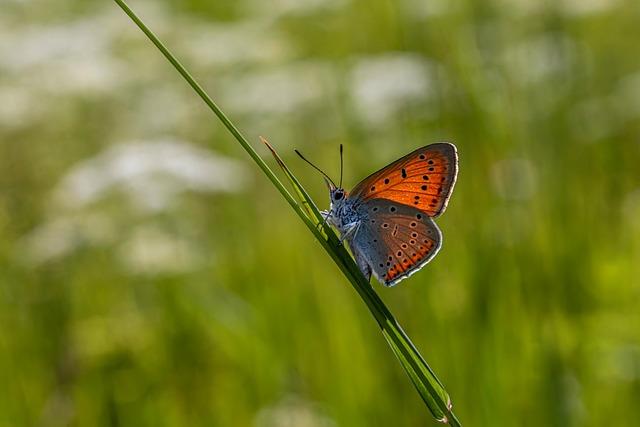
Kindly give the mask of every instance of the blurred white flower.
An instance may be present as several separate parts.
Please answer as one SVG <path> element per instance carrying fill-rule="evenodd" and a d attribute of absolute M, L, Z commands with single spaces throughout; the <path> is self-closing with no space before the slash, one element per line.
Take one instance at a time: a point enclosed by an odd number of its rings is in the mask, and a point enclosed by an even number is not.
<path fill-rule="evenodd" d="M 62 95 L 74 94 L 83 95 L 96 91 L 101 94 L 114 92 L 118 87 L 130 82 L 133 73 L 141 67 L 129 69 L 129 62 L 122 62 L 115 53 L 115 47 L 126 37 L 139 37 L 139 34 L 118 8 L 108 5 L 94 10 L 74 21 L 66 21 L 61 24 L 25 24 L 17 25 L 11 21 L 4 26 L 0 20 L 0 72 L 5 71 L 10 76 L 12 84 L 25 87 L 32 91 L 39 90 Z M 156 2 L 141 1 L 135 8 L 147 19 L 154 22 L 156 32 L 162 29 L 166 7 Z"/>
<path fill-rule="evenodd" d="M 248 114 L 278 114 L 291 113 L 309 107 L 327 93 L 327 86 L 325 77 L 327 69 L 325 64 L 314 62 L 301 62 L 291 65 L 249 73 L 241 76 L 232 76 L 223 86 L 223 96 L 229 109 Z"/>
<path fill-rule="evenodd" d="M 56 216 L 38 226 L 22 239 L 22 245 L 28 261 L 35 264 L 40 264 L 63 257 L 82 245 L 97 245 L 110 243 L 117 234 L 114 230 L 114 225 L 107 216 L 99 214 L 75 214 Z"/>
<path fill-rule="evenodd" d="M 0 29 L 0 70 L 4 70 L 15 77 L 14 83 L 31 88 L 42 89 L 55 93 L 98 91 L 112 91 L 122 80 L 122 76 L 128 73 L 122 73 L 123 64 L 110 53 L 110 46 L 114 38 L 119 34 L 117 26 L 109 25 L 107 20 L 117 18 L 112 14 L 105 14 L 59 25 L 34 25 Z"/>
<path fill-rule="evenodd" d="M 407 17 L 411 19 L 426 19 L 447 14 L 456 11 L 462 6 L 461 2 L 454 0 L 432 0 L 428 1 L 420 0 L 403 0 L 403 5 L 408 13 Z"/>
<path fill-rule="evenodd" d="M 553 77 L 559 77 L 569 73 L 571 67 L 575 60 L 576 47 L 574 42 L 564 35 L 548 33 L 515 43 L 507 48 L 503 56 L 504 64 L 513 76 L 518 77 L 514 80 L 526 84 L 538 84 L 544 82 Z M 555 84 L 553 92 L 558 92 L 559 87 Z"/>
<path fill-rule="evenodd" d="M 52 94 L 68 95 L 73 94 L 84 96 L 93 93 L 105 94 L 110 93 L 126 80 L 123 76 L 127 75 L 124 64 L 109 54 L 97 54 L 90 56 L 79 57 L 65 61 L 52 61 L 43 69 L 38 70 L 29 75 L 23 75 L 22 84 L 33 87 L 38 87 Z"/>
<path fill-rule="evenodd" d="M 119 221 L 118 216 L 91 205 L 114 192 L 123 192 L 128 198 L 131 206 L 144 215 L 152 214 L 170 207 L 177 195 L 185 191 L 208 192 L 236 192 L 246 184 L 246 171 L 233 160 L 221 157 L 209 151 L 181 141 L 166 139 L 157 141 L 138 142 L 117 145 L 73 167 L 61 180 L 53 192 L 55 208 L 49 219 L 34 229 L 22 239 L 23 254 L 28 262 L 40 264 L 66 256 L 81 246 L 96 246 L 118 243 L 121 261 L 129 270 L 137 273 L 154 272 L 168 273 L 187 270 L 200 260 L 194 249 L 178 236 L 147 224 L 131 229 L 131 224 Z"/>
<path fill-rule="evenodd" d="M 545 9 L 546 5 L 545 3 L 535 0 L 499 0 L 498 5 L 499 9 L 510 12 L 512 14 L 519 16 L 525 16 L 534 14 L 542 12 Z"/>
<path fill-rule="evenodd" d="M 210 23 L 190 26 L 182 38 L 182 49 L 197 63 L 203 66 L 232 66 L 244 64 L 258 64 L 272 62 L 285 59 L 291 55 L 292 49 L 291 43 L 285 38 L 281 36 L 265 21 L 241 21 L 230 23 Z"/>
<path fill-rule="evenodd" d="M 569 16 L 581 16 L 606 12 L 619 4 L 621 0 L 562 0 L 555 2 L 543 2 L 535 0 L 500 0 L 496 6 L 502 11 L 510 12 L 518 16 L 524 16 L 540 14 L 550 10 L 557 11 Z"/>
<path fill-rule="evenodd" d="M 251 10 L 258 15 L 263 15 L 268 14 L 275 18 L 284 15 L 295 15 L 300 16 L 305 15 L 309 15 L 328 10 L 336 10 L 341 8 L 348 4 L 347 0 L 272 0 L 268 2 L 257 0 L 249 0 L 246 6 L 247 10 Z"/>
<path fill-rule="evenodd" d="M 254 423 L 256 427 L 335 427 L 336 423 L 330 418 L 322 412 L 318 406 L 295 395 L 290 395 L 284 397 L 274 405 L 261 409 L 257 415 Z"/>
<path fill-rule="evenodd" d="M 620 0 L 564 0 L 560 2 L 560 8 L 565 14 L 578 16 L 585 15 L 596 14 L 606 12 L 620 4 Z"/>
<path fill-rule="evenodd" d="M 119 190 L 125 192 L 133 205 L 143 209 L 154 210 L 163 210 L 177 193 L 189 190 L 205 192 L 233 192 L 239 190 L 246 182 L 244 171 L 237 162 L 219 156 L 209 151 L 178 140 L 165 139 L 154 141 L 126 143 L 113 146 L 94 157 L 83 161 L 73 167 L 60 183 L 55 191 L 55 200 L 65 208 L 76 208 L 96 201 L 112 190 Z"/>
<path fill-rule="evenodd" d="M 155 274 L 162 273 L 166 274 L 190 271 L 201 259 L 194 247 L 190 242 L 178 236 L 170 234 L 159 227 L 144 225 L 136 228 L 119 247 L 119 258 L 121 263 L 131 272 L 138 274 Z"/>
<path fill-rule="evenodd" d="M 182 85 L 176 85 L 174 81 L 158 81 L 153 84 L 143 84 L 138 87 L 139 96 L 129 101 L 127 114 L 122 117 L 121 125 L 125 128 L 127 133 L 145 135 L 161 135 L 173 132 L 176 128 L 180 128 L 189 123 L 201 123 L 201 120 L 210 118 L 209 112 L 203 108 L 200 100 L 191 93 L 182 89 Z M 203 129 L 208 129 L 204 126 L 197 126 Z"/>
<path fill-rule="evenodd" d="M 352 71 L 350 78 L 350 88 L 357 112 L 371 125 L 380 124 L 389 119 L 398 111 L 409 103 L 426 99 L 432 96 L 431 63 L 420 56 L 409 54 L 397 53 L 359 59 Z"/>
<path fill-rule="evenodd" d="M 0 67 L 13 72 L 18 72 L 55 62 L 59 62 L 84 56 L 89 56 L 104 52 L 108 44 L 107 33 L 100 27 L 96 28 L 95 23 L 85 18 L 74 23 L 70 22 L 60 25 L 34 25 L 15 28 L 10 31 L 3 29 L 0 38 Z"/>

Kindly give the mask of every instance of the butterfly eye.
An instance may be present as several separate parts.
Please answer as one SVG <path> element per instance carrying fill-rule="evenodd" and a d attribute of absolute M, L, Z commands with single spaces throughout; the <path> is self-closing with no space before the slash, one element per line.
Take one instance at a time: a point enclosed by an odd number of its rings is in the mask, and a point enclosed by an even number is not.
<path fill-rule="evenodd" d="M 343 198 L 344 193 L 340 191 L 336 191 L 334 194 L 334 198 L 335 200 L 339 200 Z"/>

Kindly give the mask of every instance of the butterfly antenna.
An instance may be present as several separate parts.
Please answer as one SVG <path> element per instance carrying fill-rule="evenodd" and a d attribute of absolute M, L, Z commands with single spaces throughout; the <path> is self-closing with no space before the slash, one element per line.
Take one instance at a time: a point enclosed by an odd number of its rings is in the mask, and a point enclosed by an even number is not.
<path fill-rule="evenodd" d="M 343 176 L 343 146 L 344 145 L 340 144 L 340 175 L 339 188 L 342 188 Z"/>
<path fill-rule="evenodd" d="M 319 172 L 335 187 L 337 187 L 336 186 L 332 179 L 318 167 L 312 163 L 312 162 L 307 159 L 296 149 L 294 150 L 296 154 L 303 160 Z"/>

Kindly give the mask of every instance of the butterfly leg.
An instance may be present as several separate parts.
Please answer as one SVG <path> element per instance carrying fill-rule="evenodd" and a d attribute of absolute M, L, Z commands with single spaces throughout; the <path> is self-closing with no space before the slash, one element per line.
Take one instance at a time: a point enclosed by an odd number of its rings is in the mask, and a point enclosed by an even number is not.
<path fill-rule="evenodd" d="M 345 239 L 348 238 L 354 238 L 357 233 L 357 232 L 361 225 L 361 224 L 360 220 L 359 222 L 355 222 L 348 224 L 344 227 L 345 231 L 342 234 L 340 238 L 340 243 L 342 244 Z"/>
<path fill-rule="evenodd" d="M 324 211 L 320 211 L 321 216 L 325 219 L 320 223 L 319 222 L 317 226 L 318 230 L 323 230 L 325 225 L 329 220 L 330 219 L 332 214 L 331 211 L 322 210 Z"/>

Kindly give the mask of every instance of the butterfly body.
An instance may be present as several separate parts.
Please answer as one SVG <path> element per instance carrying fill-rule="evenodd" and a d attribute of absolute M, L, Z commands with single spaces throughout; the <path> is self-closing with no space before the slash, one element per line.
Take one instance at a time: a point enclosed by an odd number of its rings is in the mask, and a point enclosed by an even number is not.
<path fill-rule="evenodd" d="M 331 201 L 330 210 L 324 213 L 328 222 L 338 230 L 342 240 L 347 240 L 362 274 L 369 280 L 372 273 L 382 283 L 390 287 L 416 272 L 432 259 L 440 249 L 442 242 L 442 235 L 432 218 L 436 217 L 444 211 L 457 178 L 457 153 L 454 145 L 449 143 L 437 143 L 418 149 L 366 178 L 349 193 L 328 181 Z"/>
<path fill-rule="evenodd" d="M 362 212 L 358 207 L 357 200 L 353 199 L 349 199 L 347 193 L 342 188 L 334 188 L 331 192 L 331 198 L 330 211 L 325 214 L 327 214 L 328 222 L 340 231 L 341 236 L 348 236 L 348 234 L 354 231 L 363 221 Z"/>

